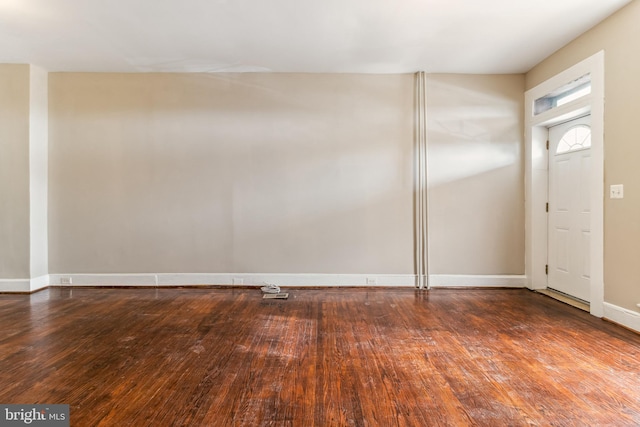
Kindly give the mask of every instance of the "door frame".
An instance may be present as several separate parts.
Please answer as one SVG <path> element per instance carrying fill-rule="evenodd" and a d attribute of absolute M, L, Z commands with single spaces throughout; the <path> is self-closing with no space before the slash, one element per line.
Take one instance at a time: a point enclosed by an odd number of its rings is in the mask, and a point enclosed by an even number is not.
<path fill-rule="evenodd" d="M 525 271 L 528 289 L 547 289 L 546 271 L 548 248 L 548 225 L 546 207 L 548 200 L 548 152 L 547 147 L 548 127 L 587 114 L 591 115 L 592 144 L 591 149 L 592 160 L 590 181 L 591 199 L 591 217 L 590 280 L 590 314 L 601 318 L 604 314 L 604 120 L 604 51 L 601 51 L 525 92 Z M 534 101 L 581 77 L 589 73 L 591 77 L 591 94 L 536 115 L 534 113 Z"/>

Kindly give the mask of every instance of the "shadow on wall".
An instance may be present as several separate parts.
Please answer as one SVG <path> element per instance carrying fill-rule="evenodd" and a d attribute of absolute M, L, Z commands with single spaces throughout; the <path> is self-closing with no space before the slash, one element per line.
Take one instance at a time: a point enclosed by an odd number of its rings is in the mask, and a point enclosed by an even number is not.
<path fill-rule="evenodd" d="M 475 76 L 446 75 L 431 75 L 428 80 L 427 92 L 429 157 L 429 179 L 431 271 L 435 274 L 524 274 L 524 181 L 523 158 L 523 107 L 524 77 L 519 75 Z"/>

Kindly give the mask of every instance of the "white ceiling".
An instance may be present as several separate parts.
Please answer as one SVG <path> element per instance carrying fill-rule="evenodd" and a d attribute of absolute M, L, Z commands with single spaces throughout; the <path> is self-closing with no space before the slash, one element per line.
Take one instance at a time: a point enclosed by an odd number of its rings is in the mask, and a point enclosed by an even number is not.
<path fill-rule="evenodd" d="M 195 72 L 245 71 L 302 72 L 401 73 L 419 71 L 457 73 L 524 73 L 553 52 L 629 2 L 628 0 L 262 0 L 0 0 L 0 63 L 29 63 L 39 65 L 51 71 Z"/>

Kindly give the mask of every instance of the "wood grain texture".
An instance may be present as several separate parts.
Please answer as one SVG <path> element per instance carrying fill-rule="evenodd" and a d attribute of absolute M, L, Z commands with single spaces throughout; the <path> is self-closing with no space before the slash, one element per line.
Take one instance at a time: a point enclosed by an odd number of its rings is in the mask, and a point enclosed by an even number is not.
<path fill-rule="evenodd" d="M 73 426 L 403 426 L 640 425 L 640 336 L 541 295 L 524 290 L 448 290 L 416 291 L 409 289 L 288 289 L 289 300 L 263 300 L 257 289 L 103 289 L 57 288 L 30 295 L 0 295 L 0 403 L 70 403 Z"/>

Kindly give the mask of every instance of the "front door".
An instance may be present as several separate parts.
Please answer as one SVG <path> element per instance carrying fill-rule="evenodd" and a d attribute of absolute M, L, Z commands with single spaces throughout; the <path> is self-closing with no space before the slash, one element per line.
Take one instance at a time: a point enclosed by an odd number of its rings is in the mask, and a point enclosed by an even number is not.
<path fill-rule="evenodd" d="M 549 128 L 549 212 L 548 231 L 549 235 L 548 266 L 548 287 L 588 302 L 590 301 L 590 156 L 591 139 L 590 116 L 586 116 Z"/>

